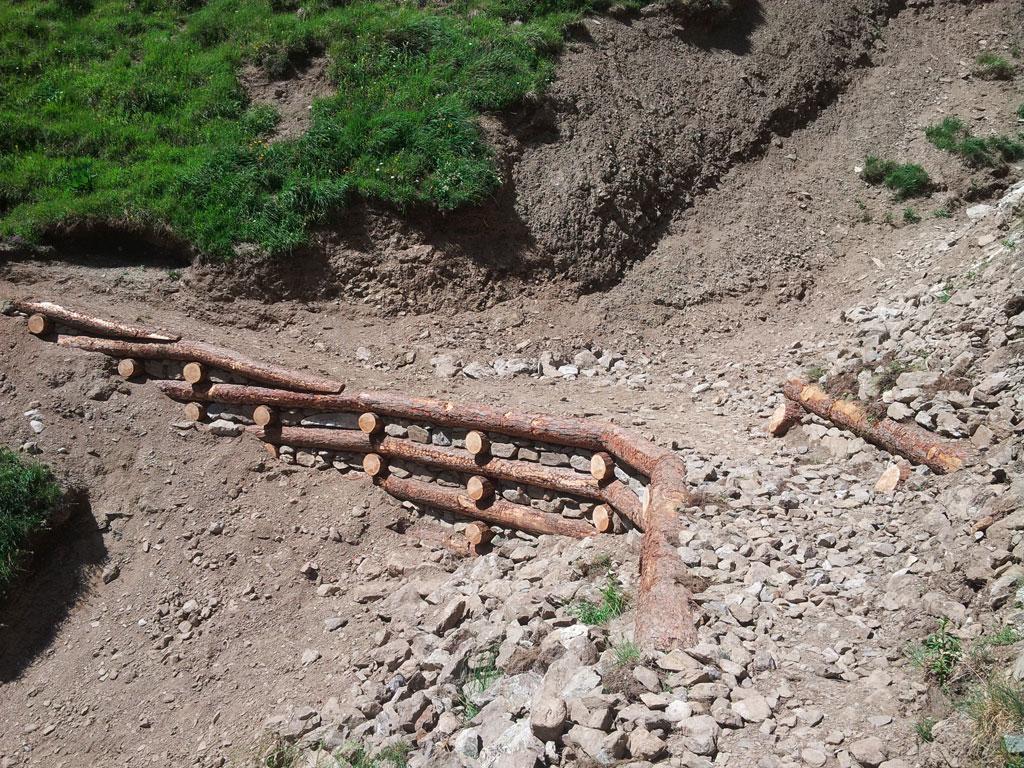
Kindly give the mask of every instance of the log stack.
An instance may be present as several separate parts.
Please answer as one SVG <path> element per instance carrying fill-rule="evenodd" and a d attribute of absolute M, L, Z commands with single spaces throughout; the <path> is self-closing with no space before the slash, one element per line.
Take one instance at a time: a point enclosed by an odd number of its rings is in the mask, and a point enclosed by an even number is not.
<path fill-rule="evenodd" d="M 343 382 L 254 360 L 232 351 L 158 330 L 104 320 L 46 302 L 14 302 L 14 309 L 28 316 L 28 329 L 40 338 L 119 359 L 118 372 L 127 380 L 143 380 L 148 371 L 163 394 L 184 404 L 188 418 L 199 423 L 234 406 L 248 423 L 245 431 L 263 441 L 271 455 L 286 458 L 300 448 L 317 452 L 322 457 L 346 457 L 347 466 L 359 466 L 377 487 L 397 498 L 468 520 L 465 537 L 470 552 L 484 552 L 497 528 L 577 538 L 620 532 L 631 526 L 643 531 L 635 640 L 643 647 L 664 649 L 696 643 L 695 609 L 685 569 L 677 553 L 683 510 L 693 502 L 685 483 L 685 466 L 671 450 L 654 445 L 627 429 L 593 420 L 507 411 L 488 406 L 406 396 L 395 392 L 344 392 Z M 560 500 L 577 505 L 586 514 L 562 515 Z M 157 375 L 167 367 L 162 360 L 178 364 L 170 378 Z M 552 498 L 560 504 L 535 505 L 532 500 Z M 438 445 L 431 436 L 445 436 Z"/>

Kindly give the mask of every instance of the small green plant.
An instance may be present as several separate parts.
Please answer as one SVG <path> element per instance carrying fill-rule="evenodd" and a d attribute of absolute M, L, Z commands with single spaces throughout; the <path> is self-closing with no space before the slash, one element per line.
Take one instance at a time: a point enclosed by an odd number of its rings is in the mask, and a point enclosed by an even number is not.
<path fill-rule="evenodd" d="M 1017 117 L 1022 120 L 1024 120 L 1024 103 L 1022 103 L 1018 108 L 1016 112 Z"/>
<path fill-rule="evenodd" d="M 472 700 L 474 695 L 486 691 L 502 673 L 496 668 L 497 648 L 492 647 L 487 653 L 487 659 L 484 664 L 473 669 L 467 674 L 460 687 L 459 704 L 463 711 L 466 720 L 471 720 L 480 712 L 480 707 Z"/>
<path fill-rule="evenodd" d="M 585 600 L 576 605 L 574 611 L 576 616 L 581 622 L 591 625 L 602 625 L 624 613 L 627 603 L 627 599 L 618 580 L 613 574 L 609 574 L 607 581 L 601 592 L 601 600 L 598 604 Z"/>
<path fill-rule="evenodd" d="M 996 632 L 990 635 L 984 637 L 979 641 L 986 645 L 999 647 L 1012 645 L 1024 639 L 1024 635 L 1015 627 L 1011 625 L 1005 625 Z"/>
<path fill-rule="evenodd" d="M 921 220 L 921 216 L 912 207 L 906 207 L 903 212 L 903 219 L 905 223 L 912 224 L 919 223 Z"/>
<path fill-rule="evenodd" d="M 927 717 L 922 720 L 917 722 L 914 727 L 918 738 L 921 742 L 930 743 L 935 739 L 932 730 L 936 722 L 935 718 Z"/>
<path fill-rule="evenodd" d="M 939 621 L 938 629 L 926 637 L 919 645 L 911 647 L 907 653 L 912 663 L 922 668 L 930 675 L 934 677 L 940 686 L 946 686 L 962 656 L 962 642 L 948 631 L 949 620 L 944 618 Z"/>
<path fill-rule="evenodd" d="M 945 118 L 939 123 L 928 127 L 925 131 L 926 138 L 937 148 L 960 156 L 967 165 L 977 168 L 986 167 L 996 168 L 1024 158 L 1024 137 L 991 136 L 986 138 L 976 137 L 962 120 L 954 115 Z"/>
<path fill-rule="evenodd" d="M 60 488 L 49 469 L 40 464 L 24 461 L 12 451 L 0 448 L 0 594 L 16 574 L 20 562 L 31 537 L 44 526 L 47 516 L 60 499 Z"/>
<path fill-rule="evenodd" d="M 983 765 L 1002 768 L 1014 765 L 1013 760 L 1020 757 L 1007 752 L 1002 736 L 1024 731 L 1024 689 L 1020 682 L 998 675 L 993 675 L 973 687 L 964 703 L 964 708 L 974 724 L 972 743 Z"/>
<path fill-rule="evenodd" d="M 981 79 L 990 80 L 1011 80 L 1014 76 L 1015 68 L 1012 62 L 1004 56 L 990 51 L 982 52 L 976 59 L 974 74 Z"/>
<path fill-rule="evenodd" d="M 181 271 L 177 269 L 170 269 L 167 274 L 168 278 L 173 281 L 177 281 L 181 279 L 182 275 Z"/>
<path fill-rule="evenodd" d="M 826 369 L 821 365 L 815 364 L 805 369 L 804 373 L 808 380 L 812 382 L 816 382 L 822 379 L 826 374 Z"/>
<path fill-rule="evenodd" d="M 894 192 L 897 198 L 903 200 L 911 197 L 924 196 L 930 192 L 932 185 L 931 179 L 923 167 L 917 164 L 900 164 L 873 156 L 867 156 L 860 177 L 867 183 L 873 185 L 883 184 Z"/>
<path fill-rule="evenodd" d="M 1001 240 L 1001 245 L 1005 248 L 1009 250 L 1013 250 L 1016 246 L 1017 242 L 1013 237 L 1007 237 Z"/>
<path fill-rule="evenodd" d="M 936 297 L 939 302 L 944 304 L 949 302 L 953 295 L 951 287 L 948 286 L 943 288 L 943 290 L 938 293 Z"/>
<path fill-rule="evenodd" d="M 640 648 L 632 641 L 627 640 L 614 647 L 615 658 L 617 666 L 622 667 L 628 666 L 634 664 L 640 660 L 641 656 Z"/>
<path fill-rule="evenodd" d="M 936 209 L 933 213 L 933 217 L 937 218 L 950 219 L 952 215 L 949 209 L 945 207 Z"/>

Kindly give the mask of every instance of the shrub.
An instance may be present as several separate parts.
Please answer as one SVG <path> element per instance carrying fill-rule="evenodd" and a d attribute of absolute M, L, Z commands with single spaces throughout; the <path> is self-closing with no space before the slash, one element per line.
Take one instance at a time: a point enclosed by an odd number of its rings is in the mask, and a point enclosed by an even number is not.
<path fill-rule="evenodd" d="M 1014 65 L 1005 57 L 990 51 L 985 51 L 975 59 L 975 75 L 985 80 L 1009 80 L 1013 78 L 1015 71 Z"/>
<path fill-rule="evenodd" d="M 0 449 L 0 592 L 6 587 L 16 573 L 18 565 L 31 536 L 44 526 L 48 515 L 60 499 L 60 488 L 49 469 L 39 464 L 22 461 L 17 454 L 5 449 Z"/>
<path fill-rule="evenodd" d="M 938 148 L 960 156 L 968 166 L 977 168 L 984 167 L 998 167 L 1024 158 L 1024 135 L 1016 137 L 994 136 L 983 138 L 974 136 L 966 124 L 956 116 L 945 117 L 940 123 L 927 127 L 925 133 L 927 139 Z"/>
<path fill-rule="evenodd" d="M 902 200 L 912 197 L 928 195 L 933 184 L 927 172 L 919 164 L 900 164 L 873 156 L 867 156 L 861 176 L 864 181 L 873 185 L 883 184 L 894 192 L 897 198 Z"/>

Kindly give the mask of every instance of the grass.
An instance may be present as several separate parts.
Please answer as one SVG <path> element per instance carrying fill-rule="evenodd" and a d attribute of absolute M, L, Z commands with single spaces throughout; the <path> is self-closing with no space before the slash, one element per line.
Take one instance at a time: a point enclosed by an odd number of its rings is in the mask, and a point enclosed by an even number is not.
<path fill-rule="evenodd" d="M 0 593 L 9 584 L 16 574 L 30 537 L 44 526 L 48 514 L 59 500 L 61 492 L 59 486 L 49 469 L 39 464 L 24 461 L 12 451 L 0 448 Z"/>
<path fill-rule="evenodd" d="M 917 164 L 900 164 L 873 156 L 867 156 L 860 177 L 867 183 L 873 185 L 879 185 L 883 184 L 894 192 L 897 198 L 902 200 L 929 194 L 932 187 L 932 181 L 923 167 Z"/>
<path fill-rule="evenodd" d="M 952 217 L 952 214 L 948 208 L 944 207 L 937 209 L 933 212 L 933 216 L 936 218 L 948 219 Z"/>
<path fill-rule="evenodd" d="M 935 718 L 927 717 L 916 723 L 914 727 L 918 738 L 921 742 L 930 743 L 934 740 L 934 736 L 932 730 L 936 722 Z"/>
<path fill-rule="evenodd" d="M 915 209 L 911 207 L 906 207 L 903 212 L 903 219 L 905 223 L 912 224 L 919 223 L 922 219 Z"/>
<path fill-rule="evenodd" d="M 472 700 L 475 695 L 486 691 L 502 673 L 496 668 L 497 649 L 493 648 L 488 651 L 487 660 L 484 664 L 471 670 L 466 676 L 460 687 L 459 704 L 463 711 L 466 721 L 472 720 L 480 711 L 480 707 Z"/>
<path fill-rule="evenodd" d="M 574 607 L 575 616 L 582 622 L 589 625 L 602 625 L 624 613 L 628 601 L 617 578 L 613 574 L 609 574 L 605 585 L 601 591 L 601 599 L 599 603 L 583 600 Z"/>
<path fill-rule="evenodd" d="M 641 655 L 640 648 L 632 641 L 627 640 L 614 647 L 615 662 L 618 667 L 625 667 L 639 662 Z"/>
<path fill-rule="evenodd" d="M 1016 112 L 1017 117 L 1022 120 L 1024 120 L 1024 103 L 1022 103 L 1018 108 Z"/>
<path fill-rule="evenodd" d="M 286 253 L 305 242 L 309 228 L 357 199 L 379 200 L 400 208 L 423 205 L 446 211 L 485 200 L 500 183 L 492 155 L 476 122 L 481 113 L 505 109 L 546 88 L 566 27 L 585 14 L 606 9 L 612 0 L 463 0 L 434 4 L 355 0 L 270 0 L 21 0 L 0 5 L 0 234 L 36 239 L 58 226 L 101 220 L 171 231 L 211 258 L 231 258 L 235 243 L 253 242 L 274 253 Z M 273 108 L 249 101 L 238 75 L 250 63 L 275 76 L 292 73 L 312 56 L 328 55 L 329 74 L 338 93 L 313 103 L 310 129 L 299 138 L 268 142 L 279 117 Z"/>
<path fill-rule="evenodd" d="M 926 128 L 925 133 L 927 139 L 938 148 L 960 156 L 967 165 L 976 168 L 988 167 L 997 168 L 1024 158 L 1024 133 L 1014 137 L 1002 136 L 976 137 L 962 120 L 954 115 L 945 118 L 939 123 Z"/>
<path fill-rule="evenodd" d="M 1015 73 L 1015 67 L 1009 59 L 999 54 L 989 51 L 981 53 L 976 59 L 974 73 L 977 77 L 987 80 L 1012 80 Z"/>
<path fill-rule="evenodd" d="M 934 677 L 940 686 L 945 686 L 950 679 L 963 654 L 962 642 L 948 632 L 948 619 L 941 619 L 937 630 L 929 635 L 919 644 L 908 649 L 907 654 L 913 664 L 924 669 L 927 674 Z"/>
<path fill-rule="evenodd" d="M 1020 734 L 1024 729 L 1024 688 L 1020 682 L 998 675 L 993 675 L 974 687 L 967 697 L 964 707 L 974 726 L 972 742 L 981 763 L 986 766 L 998 767 L 1013 765 L 1012 761 L 1021 756 L 1008 753 L 1002 738 L 1008 734 Z"/>
<path fill-rule="evenodd" d="M 302 747 L 277 738 L 265 752 L 260 764 L 265 768 L 407 768 L 409 755 L 413 748 L 407 743 L 403 742 L 383 748 L 372 754 L 363 746 L 355 742 L 348 742 L 331 753 L 314 745 Z"/>
<path fill-rule="evenodd" d="M 804 373 L 808 380 L 813 383 L 818 381 L 824 377 L 827 371 L 824 366 L 815 364 L 805 369 Z"/>

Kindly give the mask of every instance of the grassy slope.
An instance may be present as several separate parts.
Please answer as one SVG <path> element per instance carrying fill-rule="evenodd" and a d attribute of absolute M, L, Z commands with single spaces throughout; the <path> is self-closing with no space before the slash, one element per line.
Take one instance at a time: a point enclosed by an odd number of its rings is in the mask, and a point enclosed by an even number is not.
<path fill-rule="evenodd" d="M 10 0 L 0 5 L 0 234 L 33 238 L 57 222 L 95 217 L 169 226 L 210 256 L 230 256 L 233 242 L 256 242 L 278 253 L 303 242 L 308 226 L 359 195 L 399 205 L 426 203 L 443 210 L 484 199 L 499 182 L 474 118 L 482 111 L 502 109 L 545 86 L 565 25 L 606 0 L 460 0 L 443 8 L 372 0 L 307 0 L 262 0 Z M 326 50 L 340 95 L 315 102 L 311 129 L 302 138 L 268 144 L 265 138 L 277 119 L 272 108 L 250 105 L 238 81 L 238 71 L 249 60 L 275 72 L 288 72 L 295 60 Z"/>
<path fill-rule="evenodd" d="M 15 453 L 0 448 L 0 594 L 15 574 L 20 554 L 29 537 L 45 523 L 46 516 L 59 499 L 60 489 L 49 470 L 41 465 L 22 462 Z"/>

